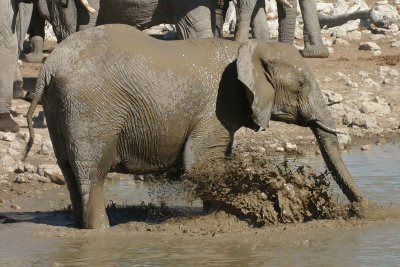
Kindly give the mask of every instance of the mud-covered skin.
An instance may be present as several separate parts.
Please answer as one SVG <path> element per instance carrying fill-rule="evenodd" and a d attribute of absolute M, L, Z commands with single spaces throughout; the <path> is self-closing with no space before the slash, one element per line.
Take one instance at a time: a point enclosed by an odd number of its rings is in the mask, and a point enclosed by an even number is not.
<path fill-rule="evenodd" d="M 32 114 L 41 96 L 50 134 L 57 159 L 67 182 L 78 226 L 89 228 L 100 228 L 108 225 L 102 192 L 104 177 L 111 170 L 133 173 L 147 173 L 167 170 L 177 164 L 187 171 L 196 163 L 209 161 L 218 162 L 231 153 L 234 132 L 244 125 L 255 129 L 268 127 L 268 121 L 272 119 L 314 128 L 323 154 L 330 161 L 328 166 L 350 201 L 361 202 L 363 199 L 341 159 L 335 134 L 322 131 L 313 122 L 317 120 L 333 129 L 333 122 L 312 74 L 294 47 L 279 43 L 265 43 L 258 41 L 250 41 L 243 44 L 219 39 L 205 39 L 165 42 L 154 39 L 129 26 L 123 25 L 106 25 L 78 33 L 61 43 L 47 59 L 40 72 L 33 101 L 28 113 L 28 124 L 33 138 Z M 100 37 L 103 41 L 100 46 L 97 41 Z"/>

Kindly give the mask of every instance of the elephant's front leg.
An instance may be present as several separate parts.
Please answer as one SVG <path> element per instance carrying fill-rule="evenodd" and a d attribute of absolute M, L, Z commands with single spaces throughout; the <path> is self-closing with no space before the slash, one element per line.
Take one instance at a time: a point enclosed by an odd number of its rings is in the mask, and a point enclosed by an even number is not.
<path fill-rule="evenodd" d="M 324 58 L 329 56 L 329 52 L 327 48 L 323 43 L 322 38 L 320 26 L 317 13 L 315 0 L 300 0 L 299 2 L 302 13 L 304 24 L 303 34 L 304 36 L 304 46 L 305 44 L 304 50 L 301 51 L 303 57 L 312 58 Z"/>
<path fill-rule="evenodd" d="M 184 148 L 183 159 L 184 169 L 187 171 L 201 164 L 214 164 L 214 163 L 222 160 L 231 154 L 231 151 L 233 139 L 233 134 L 231 133 L 220 124 L 215 117 L 215 121 L 208 121 L 198 125 L 194 131 L 189 135 Z"/>

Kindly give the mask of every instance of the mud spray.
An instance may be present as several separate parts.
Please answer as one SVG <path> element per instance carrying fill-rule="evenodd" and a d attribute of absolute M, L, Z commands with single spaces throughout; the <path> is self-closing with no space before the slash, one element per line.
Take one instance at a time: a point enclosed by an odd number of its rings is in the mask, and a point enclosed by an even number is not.
<path fill-rule="evenodd" d="M 251 224 L 258 227 L 271 224 L 304 222 L 316 219 L 327 219 L 346 218 L 352 215 L 351 207 L 340 202 L 330 187 L 330 176 L 327 172 L 318 174 L 309 167 L 287 160 L 277 163 L 254 153 L 245 153 L 219 165 L 198 166 L 189 173 L 184 175 L 184 179 L 193 182 L 195 195 L 210 205 L 214 210 L 221 210 L 235 215 L 239 218 L 247 221 Z"/>

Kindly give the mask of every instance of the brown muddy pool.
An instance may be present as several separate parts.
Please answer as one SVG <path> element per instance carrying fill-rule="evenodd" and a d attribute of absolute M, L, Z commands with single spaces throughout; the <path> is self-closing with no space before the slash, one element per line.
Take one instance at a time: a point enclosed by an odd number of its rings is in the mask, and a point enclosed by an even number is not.
<path fill-rule="evenodd" d="M 155 231 L 154 225 L 149 226 L 143 222 L 122 222 L 105 231 L 89 230 L 80 230 L 72 228 L 73 218 L 65 212 L 22 213 L 15 212 L 11 215 L 0 213 L 0 216 L 21 219 L 20 222 L 0 224 L 0 266 L 400 266 L 400 217 L 390 219 L 368 220 L 352 223 L 341 221 L 312 222 L 299 225 L 277 226 L 258 229 L 245 228 L 242 223 L 236 223 L 231 219 L 218 218 L 195 221 L 207 228 L 225 224 L 234 225 L 230 231 L 220 232 L 206 232 L 176 231 L 186 227 L 184 220 L 180 226 L 178 220 L 172 222 L 170 228 L 165 221 L 161 230 Z M 397 207 L 400 203 L 400 145 L 395 142 L 381 146 L 375 146 L 371 151 L 362 151 L 357 147 L 343 153 L 344 159 L 359 186 L 371 200 L 381 203 L 386 207 L 393 203 Z M 144 184 L 126 177 L 108 182 L 105 195 L 107 200 L 112 199 L 115 203 L 126 205 L 139 204 L 143 201 L 156 203 L 165 202 L 179 209 L 187 209 L 195 214 L 201 212 L 201 204 L 198 200 L 191 203 L 184 202 L 185 197 L 179 188 L 168 189 L 157 187 L 150 190 Z M 322 168 L 321 156 L 309 156 L 298 159 L 317 168 Z"/>

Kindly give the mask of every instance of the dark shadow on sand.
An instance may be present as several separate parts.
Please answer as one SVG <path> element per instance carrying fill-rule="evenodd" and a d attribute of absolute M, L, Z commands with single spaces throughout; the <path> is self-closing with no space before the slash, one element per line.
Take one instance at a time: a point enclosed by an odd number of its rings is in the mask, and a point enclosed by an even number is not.
<path fill-rule="evenodd" d="M 164 206 L 158 206 L 150 204 L 143 204 L 141 205 L 123 206 L 111 205 L 106 209 L 110 222 L 110 226 L 122 224 L 130 222 L 145 222 L 151 224 L 157 224 L 162 223 L 171 218 L 187 218 L 201 216 L 203 213 L 202 209 L 189 207 L 176 207 L 172 208 Z M 53 226 L 75 227 L 74 214 L 70 209 L 64 210 L 38 212 L 0 212 L 0 224 L 24 223 L 45 224 Z"/>

